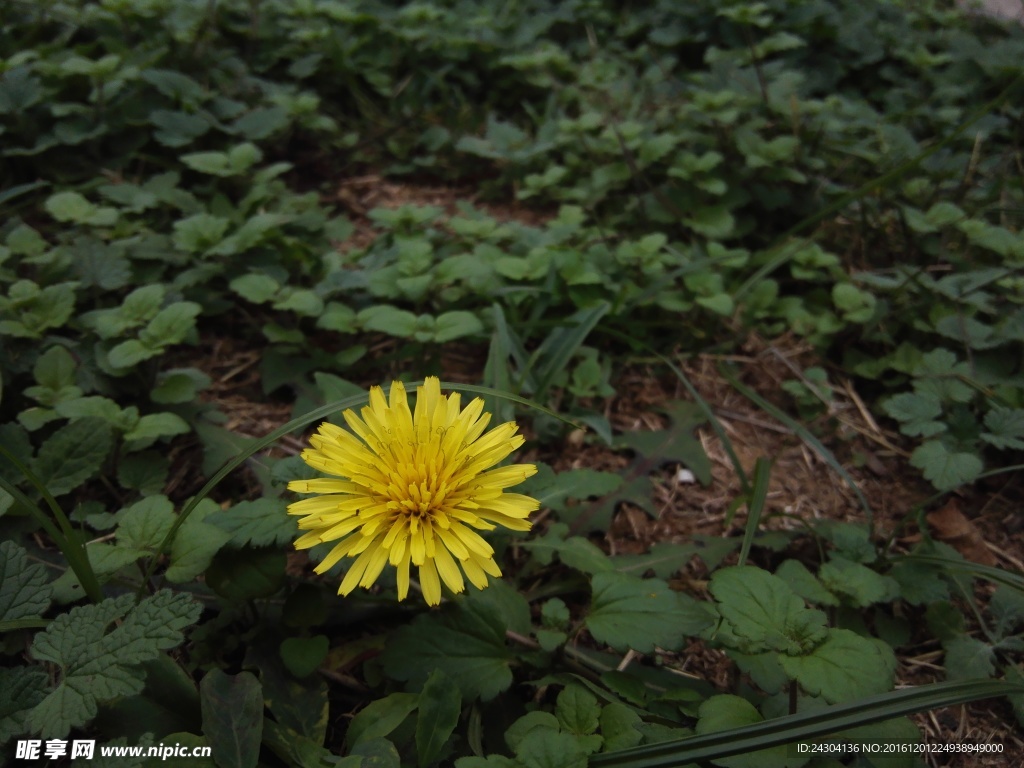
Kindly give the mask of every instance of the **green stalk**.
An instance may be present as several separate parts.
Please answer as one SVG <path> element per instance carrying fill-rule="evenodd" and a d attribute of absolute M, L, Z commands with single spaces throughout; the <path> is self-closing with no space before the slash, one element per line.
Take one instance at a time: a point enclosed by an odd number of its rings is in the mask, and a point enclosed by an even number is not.
<path fill-rule="evenodd" d="M 31 470 L 0 443 L 0 454 L 18 469 L 41 494 L 53 513 L 57 526 L 50 520 L 44 511 L 11 482 L 0 476 L 0 487 L 13 496 L 17 502 L 25 506 L 62 552 L 89 598 L 95 602 L 100 602 L 103 598 L 101 587 L 89 560 L 84 544 L 76 539 L 75 532 L 68 518 L 47 488 Z"/>

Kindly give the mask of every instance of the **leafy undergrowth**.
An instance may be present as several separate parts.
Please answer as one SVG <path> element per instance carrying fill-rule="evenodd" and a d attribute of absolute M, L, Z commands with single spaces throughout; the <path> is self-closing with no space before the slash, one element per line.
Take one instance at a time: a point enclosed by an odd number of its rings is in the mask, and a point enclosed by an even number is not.
<path fill-rule="evenodd" d="M 936 6 L 814 2 L 653 3 L 628 13 L 609 2 L 303 2 L 18 2 L 0 7 L 0 512 L 5 522 L 0 551 L 0 740 L 13 746 L 0 759 L 71 757 L 77 740 L 109 745 L 179 745 L 166 764 L 556 768 L 609 765 L 838 766 L 835 756 L 796 748 L 827 737 L 905 744 L 899 757 L 858 756 L 856 765 L 1011 765 L 1024 715 L 1024 578 L 1021 574 L 1019 457 L 1024 448 L 1024 240 L 1020 237 L 1022 32 Z M 483 398 L 496 423 L 518 420 L 529 439 L 519 457 L 539 470 L 516 490 L 540 501 L 532 532 L 488 534 L 505 577 L 427 610 L 414 599 L 398 603 L 394 570 L 342 600 L 334 594 L 350 560 L 313 575 L 327 547 L 297 554 L 288 483 L 315 475 L 299 458 L 310 425 L 365 402 L 367 384 L 436 376 Z M 967 723 L 907 715 L 1003 696 Z M 944 754 L 918 752 L 921 741 L 964 746 Z M 147 764 L 146 756 L 97 757 L 122 765 Z"/>

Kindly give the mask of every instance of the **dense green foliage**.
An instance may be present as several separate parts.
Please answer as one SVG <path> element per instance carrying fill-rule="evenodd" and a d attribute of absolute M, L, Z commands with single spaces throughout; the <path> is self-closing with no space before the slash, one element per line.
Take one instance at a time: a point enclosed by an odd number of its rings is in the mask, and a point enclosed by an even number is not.
<path fill-rule="evenodd" d="M 1024 629 L 1021 579 L 969 568 L 952 551 L 924 541 L 918 558 L 899 559 L 863 525 L 818 522 L 808 531 L 822 555 L 816 562 L 780 555 L 773 573 L 746 563 L 751 547 L 783 553 L 794 536 L 757 532 L 769 463 L 742 477 L 747 537 L 658 545 L 647 555 L 609 557 L 581 534 L 604 531 L 622 500 L 652 510 L 649 472 L 679 462 L 707 483 L 710 463 L 691 431 L 714 416 L 692 403 L 674 403 L 665 432 L 618 437 L 589 402 L 615 393 L 614 367 L 634 352 L 730 350 L 743 333 L 792 334 L 813 344 L 822 361 L 775 399 L 809 419 L 835 376 L 856 377 L 876 413 L 907 436 L 913 464 L 942 493 L 1014 463 L 1024 447 L 1024 172 L 1021 168 L 1023 33 L 935 4 L 880 2 L 653 2 L 638 10 L 607 0 L 388 3 L 329 0 L 70 0 L 38 3 L 15 0 L 0 7 L 0 508 L 1 740 L 88 733 L 104 742 L 210 744 L 217 766 L 457 764 L 460 768 L 622 765 L 614 751 L 681 739 L 676 765 L 718 732 L 779 718 L 775 741 L 753 757 L 718 754 L 718 766 L 834 766 L 824 758 L 798 759 L 780 742 L 809 735 L 780 717 L 892 691 L 897 652 L 911 635 L 904 611 L 919 611 L 943 646 L 952 678 L 1024 680 L 1014 661 Z M 249 462 L 261 492 L 253 499 L 167 496 L 175 446 L 209 479 L 229 458 L 267 446 L 231 434 L 190 349 L 217 334 L 261 351 L 262 394 L 291 402 L 304 427 L 323 403 L 360 400 L 351 382 L 398 371 L 410 381 L 440 371 L 441 345 L 458 340 L 487 357 L 483 384 L 557 408 L 639 459 L 624 473 L 542 470 L 529 484 L 555 521 L 533 539 L 493 538 L 498 551 L 519 554 L 508 580 L 427 613 L 393 605 L 394 588 L 337 601 L 328 582 L 285 569 L 295 523 L 284 514 L 286 482 L 310 472 L 296 457 Z M 457 214 L 418 204 L 368 210 L 373 236 L 351 245 L 357 215 L 337 202 L 338 183 L 363 171 L 472 188 L 482 200 L 539 211 L 530 225 L 461 201 Z M 693 638 L 728 654 L 739 681 L 730 692 L 626 658 L 685 650 Z M 916 728 L 899 715 L 994 690 L 965 687 L 889 708 L 873 736 L 916 741 Z M 503 418 L 531 419 L 542 451 L 551 446 L 560 423 L 491 392 L 487 403 Z M 970 576 L 1000 582 L 977 637 L 962 620 Z M 667 583 L 696 554 L 711 575 L 703 603 Z M 369 350 L 384 336 L 387 358 Z"/>

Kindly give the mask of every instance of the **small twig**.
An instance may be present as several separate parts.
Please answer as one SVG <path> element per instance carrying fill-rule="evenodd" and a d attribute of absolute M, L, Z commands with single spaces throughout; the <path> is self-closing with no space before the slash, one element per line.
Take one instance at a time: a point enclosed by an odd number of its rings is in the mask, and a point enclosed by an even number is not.
<path fill-rule="evenodd" d="M 506 638 L 533 650 L 540 650 L 541 646 L 534 640 L 512 630 L 506 630 Z"/>

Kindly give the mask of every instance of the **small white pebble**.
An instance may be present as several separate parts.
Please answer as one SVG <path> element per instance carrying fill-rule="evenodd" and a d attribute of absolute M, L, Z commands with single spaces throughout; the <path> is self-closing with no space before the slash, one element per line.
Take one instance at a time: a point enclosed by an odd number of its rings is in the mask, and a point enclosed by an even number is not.
<path fill-rule="evenodd" d="M 678 484 L 693 484 L 696 480 L 695 475 L 689 469 L 681 468 L 676 473 L 675 479 Z"/>

